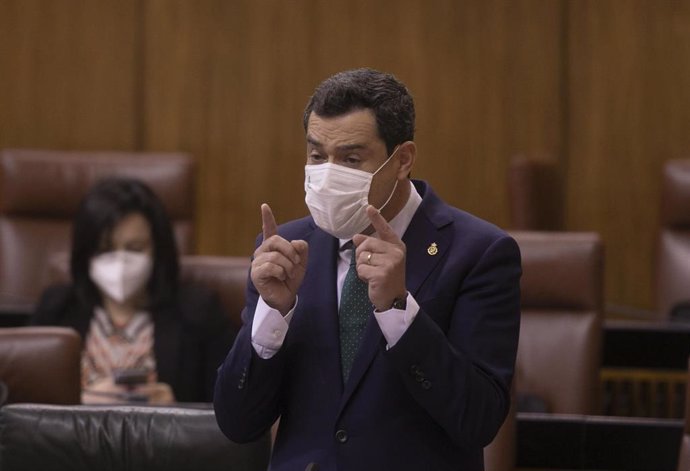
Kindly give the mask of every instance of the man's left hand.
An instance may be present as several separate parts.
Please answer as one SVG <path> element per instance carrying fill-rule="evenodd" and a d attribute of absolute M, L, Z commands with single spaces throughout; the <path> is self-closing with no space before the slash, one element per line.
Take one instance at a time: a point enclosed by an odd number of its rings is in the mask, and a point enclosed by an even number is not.
<path fill-rule="evenodd" d="M 405 298 L 407 293 L 405 284 L 406 246 L 393 230 L 386 220 L 375 207 L 370 205 L 366 208 L 367 214 L 379 238 L 358 234 L 353 237 L 353 242 L 356 247 L 356 265 L 359 278 L 368 283 L 368 293 L 371 301 L 378 311 L 385 311 L 391 308 L 395 299 Z"/>

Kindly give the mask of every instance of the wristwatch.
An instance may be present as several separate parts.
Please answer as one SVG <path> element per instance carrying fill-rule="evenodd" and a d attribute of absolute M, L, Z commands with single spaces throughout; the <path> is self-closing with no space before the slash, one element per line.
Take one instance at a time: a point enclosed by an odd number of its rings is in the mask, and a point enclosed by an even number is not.
<path fill-rule="evenodd" d="M 406 310 L 407 306 L 407 296 L 400 298 L 395 298 L 392 304 L 391 309 Z"/>

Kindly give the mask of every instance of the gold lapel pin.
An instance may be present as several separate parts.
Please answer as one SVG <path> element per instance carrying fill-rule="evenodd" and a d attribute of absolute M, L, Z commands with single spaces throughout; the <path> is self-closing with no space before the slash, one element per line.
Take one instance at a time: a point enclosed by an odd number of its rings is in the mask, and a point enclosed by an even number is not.
<path fill-rule="evenodd" d="M 436 243 L 434 241 L 427 249 L 427 253 L 432 256 L 436 255 L 438 252 L 438 247 Z"/>

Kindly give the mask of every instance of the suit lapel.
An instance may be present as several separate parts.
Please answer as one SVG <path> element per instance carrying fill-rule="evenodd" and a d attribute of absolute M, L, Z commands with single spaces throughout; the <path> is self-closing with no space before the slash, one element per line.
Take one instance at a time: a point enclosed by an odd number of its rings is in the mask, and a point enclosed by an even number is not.
<path fill-rule="evenodd" d="M 451 217 L 447 213 L 447 208 L 425 184 L 418 183 L 421 187 L 416 188 L 424 198 L 402 239 L 406 246 L 406 283 L 408 291 L 414 296 L 448 250 L 450 243 L 450 233 L 441 229 L 451 221 Z M 372 314 L 369 318 L 361 344 L 345 387 L 340 407 L 341 411 L 355 390 L 380 348 L 385 348 L 385 340 L 376 321 Z"/>
<path fill-rule="evenodd" d="M 418 210 L 403 238 L 407 250 L 406 271 L 406 281 L 407 289 L 413 296 L 417 294 L 423 283 L 428 277 L 441 259 L 443 259 L 450 245 L 450 236 L 447 231 L 442 231 L 428 220 L 425 214 Z"/>
<path fill-rule="evenodd" d="M 368 368 L 380 347 L 385 345 L 384 339 L 378 324 L 372 314 L 368 319 L 363 338 L 352 365 L 349 377 L 344 387 L 343 395 L 341 401 L 340 409 L 342 409 L 349 399 Z M 338 375 L 342 378 L 342 374 Z"/>
<path fill-rule="evenodd" d="M 327 365 L 340 365 L 339 348 L 339 327 L 337 297 L 337 262 L 338 240 L 321 230 L 315 230 L 308 239 L 309 247 L 309 261 L 305 279 L 302 285 L 305 289 L 300 292 L 299 309 L 306 311 L 293 318 L 293 322 L 304 322 L 309 324 L 309 331 L 313 338 L 330 343 L 330 348 L 323 348 L 321 352 L 333 352 L 333 358 L 321 359 Z M 339 368 L 330 367 L 322 373 L 328 377 L 326 384 L 337 385 L 336 391 L 342 391 L 342 376 Z"/>
<path fill-rule="evenodd" d="M 320 311 L 326 311 L 326 322 L 316 324 L 320 330 L 319 334 L 330 336 L 338 333 L 336 278 L 337 272 L 336 266 L 338 245 L 337 239 L 322 231 L 316 229 L 309 239 L 309 260 L 305 279 L 302 284 L 303 287 L 317 287 L 316 291 L 312 288 L 302 294 L 308 306 L 312 306 Z M 313 316 L 313 313 L 306 313 L 304 317 Z"/>

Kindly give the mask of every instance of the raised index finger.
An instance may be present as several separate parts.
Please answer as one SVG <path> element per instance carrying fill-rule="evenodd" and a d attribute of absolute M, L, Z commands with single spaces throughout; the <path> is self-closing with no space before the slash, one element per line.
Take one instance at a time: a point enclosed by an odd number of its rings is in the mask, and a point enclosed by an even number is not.
<path fill-rule="evenodd" d="M 370 205 L 366 209 L 367 214 L 375 230 L 378 234 L 380 239 L 384 241 L 396 244 L 402 242 L 386 220 L 374 206 Z"/>
<path fill-rule="evenodd" d="M 265 203 L 261 205 L 262 225 L 263 239 L 266 240 L 272 236 L 277 234 L 277 225 L 271 209 L 268 204 Z"/>

